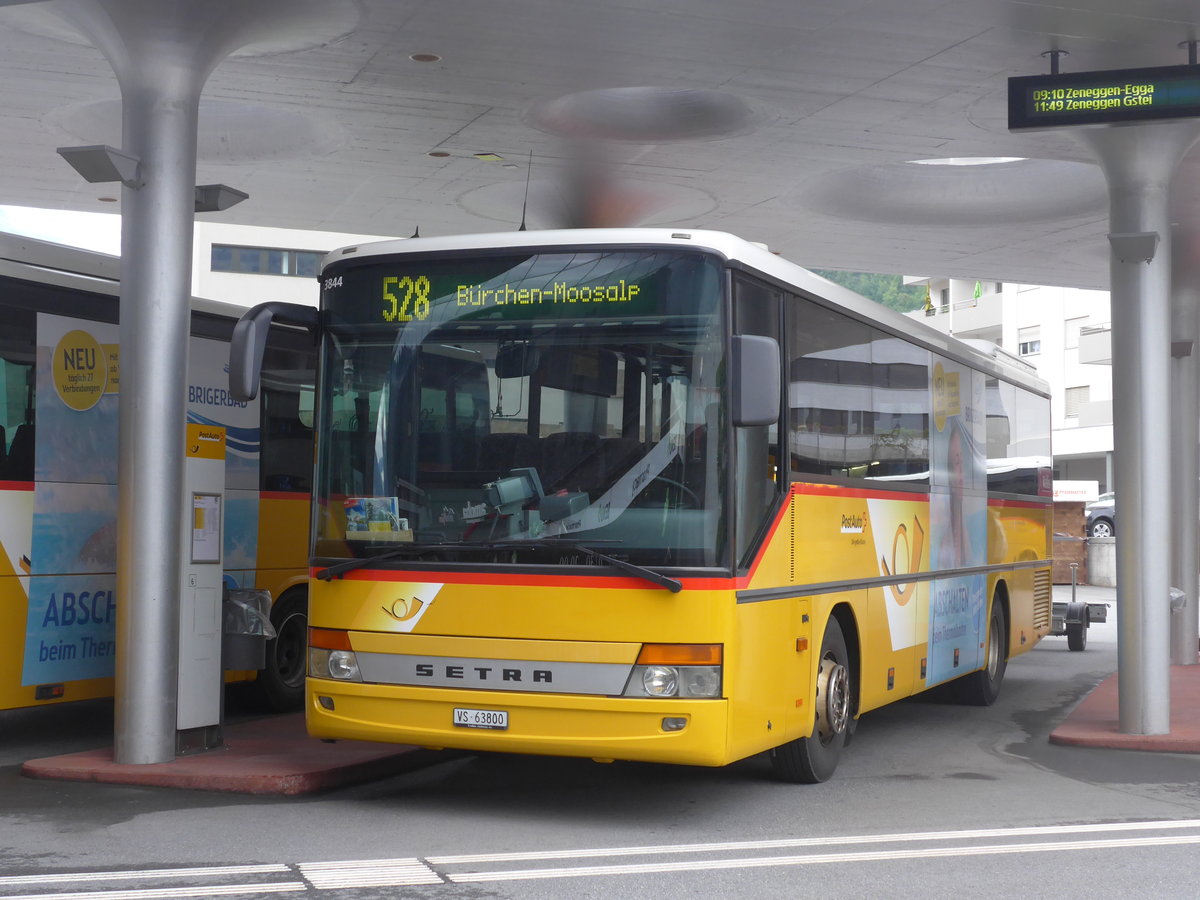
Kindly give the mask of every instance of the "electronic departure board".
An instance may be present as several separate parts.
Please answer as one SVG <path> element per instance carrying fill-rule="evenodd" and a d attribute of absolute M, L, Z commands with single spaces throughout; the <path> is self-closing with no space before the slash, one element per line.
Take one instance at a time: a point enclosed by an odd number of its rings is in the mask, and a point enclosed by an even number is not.
<path fill-rule="evenodd" d="M 1200 116 L 1200 65 L 1177 66 L 1014 77 L 1009 79 L 1009 130 L 1020 130 L 1161 120 Z"/>

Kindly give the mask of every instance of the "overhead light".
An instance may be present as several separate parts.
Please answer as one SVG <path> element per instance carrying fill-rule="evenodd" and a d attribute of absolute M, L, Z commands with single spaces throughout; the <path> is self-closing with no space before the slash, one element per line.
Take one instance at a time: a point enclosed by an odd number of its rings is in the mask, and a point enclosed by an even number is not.
<path fill-rule="evenodd" d="M 56 150 L 87 182 L 94 183 L 120 182 L 127 187 L 134 189 L 141 187 L 143 183 L 140 172 L 140 160 L 108 145 L 91 145 L 78 147 L 61 147 Z"/>
<path fill-rule="evenodd" d="M 247 199 L 248 194 L 223 184 L 209 184 L 195 186 L 195 201 L 194 210 L 198 213 L 221 211 L 229 208 Z"/>
<path fill-rule="evenodd" d="M 909 162 L 916 165 L 939 166 L 977 166 L 996 165 L 1022 161 L 1026 158 L 1014 157 L 954 157 L 950 158 L 912 160 Z"/>
<path fill-rule="evenodd" d="M 410 55 L 409 58 L 413 61 L 423 63 L 430 63 L 439 61 L 443 58 L 438 54 L 426 52 L 419 52 Z"/>
<path fill-rule="evenodd" d="M 436 150 L 428 152 L 428 156 L 435 158 L 446 158 L 451 155 L 449 152 L 441 150 Z"/>
<path fill-rule="evenodd" d="M 492 162 L 503 161 L 504 157 L 494 152 L 481 152 L 473 154 L 474 157 L 482 161 L 487 161 Z"/>

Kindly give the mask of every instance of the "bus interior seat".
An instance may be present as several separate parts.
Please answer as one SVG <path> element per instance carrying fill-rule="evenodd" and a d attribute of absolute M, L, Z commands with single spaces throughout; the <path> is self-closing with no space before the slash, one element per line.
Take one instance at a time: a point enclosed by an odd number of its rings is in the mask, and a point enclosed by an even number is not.
<path fill-rule="evenodd" d="M 557 490 L 592 491 L 601 475 L 603 460 L 601 452 L 602 439 L 594 432 L 557 432 L 544 436 L 543 441 L 543 483 L 548 492 Z"/>
<path fill-rule="evenodd" d="M 311 478 L 313 466 L 313 446 L 312 437 L 275 439 L 270 442 L 269 457 L 259 461 L 265 472 L 264 489 L 270 491 L 308 492 L 311 487 Z"/>
<path fill-rule="evenodd" d="M 501 474 L 516 468 L 537 467 L 540 461 L 540 447 L 537 439 L 525 433 L 511 433 L 499 432 L 486 435 L 480 441 L 479 465 L 481 470 Z"/>

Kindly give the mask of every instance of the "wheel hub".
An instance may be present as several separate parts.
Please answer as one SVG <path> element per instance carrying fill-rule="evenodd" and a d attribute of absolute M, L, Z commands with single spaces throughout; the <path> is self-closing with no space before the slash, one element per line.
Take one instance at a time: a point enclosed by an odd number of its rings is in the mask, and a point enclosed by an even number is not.
<path fill-rule="evenodd" d="M 849 720 L 850 703 L 848 669 L 832 658 L 826 657 L 821 660 L 817 681 L 817 725 L 818 733 L 822 739 L 828 739 L 845 731 Z"/>

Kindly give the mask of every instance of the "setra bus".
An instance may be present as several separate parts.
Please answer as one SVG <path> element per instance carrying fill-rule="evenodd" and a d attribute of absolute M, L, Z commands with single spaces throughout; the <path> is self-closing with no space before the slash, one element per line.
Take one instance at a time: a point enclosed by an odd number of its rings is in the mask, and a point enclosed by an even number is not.
<path fill-rule="evenodd" d="M 118 332 L 119 258 L 12 235 L 0 236 L 0 508 L 0 709 L 113 696 L 115 652 L 119 363 Z M 192 308 L 187 421 L 227 428 L 224 546 L 225 583 L 231 587 L 268 589 L 276 600 L 271 616 L 279 636 L 268 645 L 268 663 L 257 679 L 265 699 L 277 708 L 298 707 L 303 696 L 306 638 L 308 524 L 312 467 L 312 380 L 316 353 L 304 331 L 273 328 L 265 353 L 262 400 L 248 404 L 228 395 L 228 341 L 243 307 L 194 298 Z"/>
<path fill-rule="evenodd" d="M 720 766 L 767 750 L 780 777 L 808 783 L 829 778 L 860 714 L 940 684 L 964 703 L 992 703 L 1011 657 L 1030 650 L 1049 630 L 1051 601 L 1050 425 L 1047 386 L 1016 358 L 956 341 L 730 235 L 696 230 L 596 229 L 414 239 L 346 248 L 325 258 L 320 315 L 269 303 L 246 314 L 234 335 L 232 393 L 254 396 L 257 345 L 273 315 L 306 318 L 320 337 L 306 716 L 311 735 L 451 748 Z"/>

